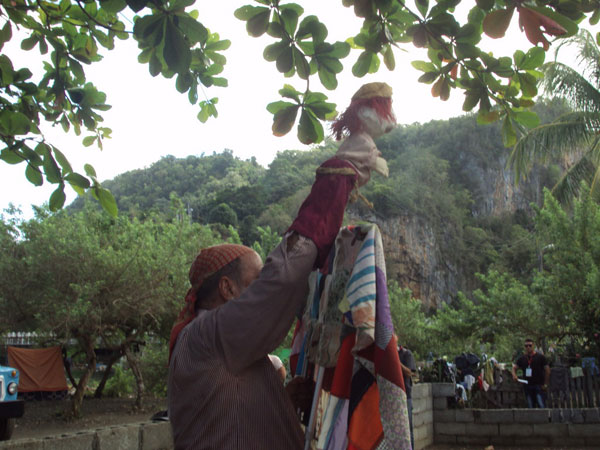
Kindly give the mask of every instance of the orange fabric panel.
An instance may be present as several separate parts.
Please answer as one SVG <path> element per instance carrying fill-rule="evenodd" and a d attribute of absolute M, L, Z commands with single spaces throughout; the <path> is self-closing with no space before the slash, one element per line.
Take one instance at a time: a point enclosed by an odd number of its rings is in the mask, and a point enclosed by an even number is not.
<path fill-rule="evenodd" d="M 348 433 L 348 449 L 353 448 L 363 450 L 375 449 L 379 444 L 383 437 L 383 427 L 380 419 L 379 406 L 379 394 L 377 384 L 373 383 L 364 395 L 353 412 L 349 422 Z"/>
<path fill-rule="evenodd" d="M 59 391 L 68 390 L 60 346 L 40 349 L 27 349 L 8 346 L 7 351 L 9 365 L 19 370 L 20 374 L 18 392 L 49 391 Z"/>

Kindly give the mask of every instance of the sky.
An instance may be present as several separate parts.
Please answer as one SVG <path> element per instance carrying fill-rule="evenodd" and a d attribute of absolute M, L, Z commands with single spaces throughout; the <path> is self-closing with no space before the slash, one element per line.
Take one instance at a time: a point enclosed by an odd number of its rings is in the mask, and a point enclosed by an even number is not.
<path fill-rule="evenodd" d="M 95 167 L 99 180 L 110 179 L 126 171 L 147 167 L 164 156 L 184 157 L 231 150 L 235 156 L 246 159 L 253 156 L 266 168 L 279 151 L 309 149 L 297 140 L 295 127 L 283 138 L 274 137 L 271 131 L 272 115 L 266 111 L 266 104 L 279 100 L 278 90 L 287 82 L 303 92 L 306 83 L 296 78 L 287 79 L 277 72 L 275 65 L 264 60 L 262 54 L 264 47 L 274 41 L 267 36 L 252 38 L 245 32 L 245 23 L 232 16 L 235 9 L 252 1 L 248 0 L 230 0 L 217 3 L 199 1 L 192 7 L 199 10 L 199 20 L 211 31 L 232 42 L 231 46 L 225 53 L 227 64 L 222 75 L 230 81 L 227 88 L 212 87 L 199 93 L 200 97 L 218 97 L 219 117 L 203 124 L 196 118 L 199 108 L 189 103 L 187 96 L 175 90 L 175 79 L 153 78 L 148 71 L 148 67 L 137 62 L 138 50 L 134 40 L 118 41 L 113 51 L 102 49 L 104 60 L 85 67 L 87 79 L 107 95 L 111 110 L 103 113 L 103 125 L 112 129 L 112 138 L 104 141 L 104 149 L 83 146 L 81 142 L 85 135 L 65 134 L 60 127 L 45 126 L 42 130 L 46 138 L 66 154 L 75 170 L 83 174 L 83 164 L 88 163 Z M 343 60 L 344 72 L 338 77 L 339 85 L 335 91 L 322 90 L 341 112 L 348 106 L 351 96 L 362 84 L 373 81 L 385 81 L 394 89 L 393 104 L 399 124 L 424 123 L 434 119 L 445 119 L 462 114 L 463 93 L 455 91 L 446 103 L 430 95 L 431 86 L 417 82 L 420 73 L 410 65 L 411 60 L 426 59 L 423 51 L 407 45 L 409 51 L 395 50 L 396 70 L 390 73 L 382 63 L 379 73 L 358 79 L 351 74 L 351 67 L 359 53 L 355 52 Z M 21 208 L 25 217 L 32 217 L 31 204 L 39 205 L 46 201 L 56 186 L 46 183 L 41 187 L 33 187 L 24 176 L 25 165 L 10 166 L 0 161 L 0 212 L 11 203 Z M 340 1 L 324 4 L 323 0 L 301 0 L 307 14 L 316 14 L 329 30 L 328 41 L 343 40 L 358 33 L 361 23 L 351 9 L 343 7 Z M 13 39 L 4 50 L 17 67 L 30 67 L 35 81 L 40 58 L 36 48 L 28 53 L 19 50 L 20 39 Z M 528 49 L 528 44 L 520 33 L 516 33 L 517 45 Z M 77 195 L 67 187 L 67 204 Z M 504 43 L 494 42 L 500 50 Z"/>

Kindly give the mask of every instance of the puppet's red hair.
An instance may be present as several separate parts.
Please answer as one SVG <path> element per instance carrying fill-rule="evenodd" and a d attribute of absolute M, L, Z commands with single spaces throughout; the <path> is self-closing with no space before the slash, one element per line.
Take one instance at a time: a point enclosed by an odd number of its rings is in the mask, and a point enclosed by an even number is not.
<path fill-rule="evenodd" d="M 363 107 L 368 107 L 375 110 L 378 116 L 386 120 L 394 121 L 394 116 L 392 110 L 392 101 L 390 97 L 372 97 L 370 98 L 364 98 L 353 100 L 350 105 L 339 118 L 332 123 L 331 128 L 332 133 L 337 140 L 341 140 L 343 136 L 352 134 L 361 131 L 362 125 L 360 118 L 358 116 L 358 111 Z"/>

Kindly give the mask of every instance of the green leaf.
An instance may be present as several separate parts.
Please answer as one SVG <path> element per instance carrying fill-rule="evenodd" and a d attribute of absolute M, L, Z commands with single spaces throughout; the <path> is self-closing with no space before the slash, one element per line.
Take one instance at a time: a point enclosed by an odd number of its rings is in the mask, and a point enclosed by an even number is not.
<path fill-rule="evenodd" d="M 7 163 L 12 165 L 21 163 L 25 160 L 23 155 L 15 149 L 4 148 L 0 152 L 0 158 Z"/>
<path fill-rule="evenodd" d="M 95 141 L 97 137 L 98 136 L 86 136 L 85 138 L 84 136 L 83 142 L 82 142 L 85 147 L 88 147 L 92 145 Z"/>
<path fill-rule="evenodd" d="M 297 116 L 299 105 L 295 105 L 286 108 L 280 109 L 274 116 L 272 128 L 273 134 L 276 136 L 283 136 L 289 132 L 293 126 Z"/>
<path fill-rule="evenodd" d="M 352 70 L 353 75 L 360 78 L 364 76 L 368 73 L 372 73 L 376 72 L 379 66 L 379 59 L 375 53 L 364 50 L 360 55 L 356 63 L 353 65 Z"/>
<path fill-rule="evenodd" d="M 205 47 L 206 51 L 213 51 L 211 52 L 223 51 L 229 49 L 231 45 L 231 41 L 230 40 L 224 39 L 225 40 L 221 40 L 209 41 Z"/>
<path fill-rule="evenodd" d="M 266 61 L 276 61 L 283 51 L 290 48 L 290 44 L 288 40 L 287 42 L 283 40 L 266 46 L 263 52 L 263 56 Z"/>
<path fill-rule="evenodd" d="M 246 5 L 239 8 L 234 11 L 234 16 L 240 20 L 247 21 L 256 16 L 269 10 L 269 8 L 252 6 L 250 5 Z"/>
<path fill-rule="evenodd" d="M 328 31 L 325 25 L 319 21 L 317 16 L 309 15 L 302 20 L 298 28 L 296 35 L 296 40 L 303 39 L 310 35 L 315 45 L 323 43 L 328 34 Z"/>
<path fill-rule="evenodd" d="M 427 17 L 428 8 L 428 4 L 429 4 L 428 0 L 415 0 L 415 4 L 416 4 L 418 10 L 423 18 Z"/>
<path fill-rule="evenodd" d="M 116 201 L 114 197 L 110 191 L 102 187 L 98 187 L 94 189 L 97 196 L 103 209 L 107 212 L 113 217 L 116 217 L 118 214 L 118 209 Z"/>
<path fill-rule="evenodd" d="M 51 211 L 55 212 L 61 209 L 64 205 L 66 198 L 64 191 L 64 185 L 61 184 L 51 195 L 49 201 L 49 207 Z"/>
<path fill-rule="evenodd" d="M 500 116 L 498 111 L 488 111 L 481 109 L 480 110 L 477 117 L 477 123 L 482 125 L 486 124 L 490 124 L 498 120 Z"/>
<path fill-rule="evenodd" d="M 107 11 L 107 12 L 115 14 L 121 11 L 127 7 L 127 4 L 125 0 L 102 0 L 101 5 L 101 9 Z"/>
<path fill-rule="evenodd" d="M 463 111 L 467 112 L 472 110 L 479 102 L 480 98 L 480 96 L 479 92 L 473 92 L 467 91 L 465 95 L 465 100 L 462 107 Z"/>
<path fill-rule="evenodd" d="M 39 38 L 39 36 L 35 34 L 33 34 L 33 35 L 25 39 L 21 42 L 21 49 L 27 51 L 28 51 L 35 47 L 35 46 L 38 42 Z"/>
<path fill-rule="evenodd" d="M 298 138 L 303 144 L 307 145 L 323 141 L 324 134 L 323 127 L 317 118 L 308 110 L 304 109 L 301 114 L 301 115 L 298 127 Z"/>
<path fill-rule="evenodd" d="M 537 82 L 536 78 L 532 75 L 527 73 L 519 73 L 519 79 L 521 86 L 521 90 L 524 96 L 530 98 L 534 98 L 537 94 Z"/>
<path fill-rule="evenodd" d="M 198 119 L 204 124 L 210 117 L 218 117 L 218 111 L 215 105 L 216 105 L 218 98 L 212 98 L 209 100 L 200 102 L 201 109 L 197 116 Z"/>
<path fill-rule="evenodd" d="M 527 52 L 521 62 L 517 67 L 523 70 L 532 70 L 537 68 L 541 66 L 544 62 L 546 53 L 542 47 L 533 47 Z"/>
<path fill-rule="evenodd" d="M 4 110 L 0 112 L 0 130 L 6 135 L 14 136 L 27 134 L 31 129 L 31 120 L 23 113 Z"/>
<path fill-rule="evenodd" d="M 384 63 L 388 70 L 393 71 L 395 68 L 395 59 L 393 51 L 391 46 L 387 45 L 383 53 L 384 59 Z"/>
<path fill-rule="evenodd" d="M 188 91 L 192 84 L 193 79 L 192 75 L 188 72 L 184 73 L 177 76 L 176 83 L 176 88 L 180 93 L 184 93 Z"/>
<path fill-rule="evenodd" d="M 419 61 L 412 61 L 411 64 L 415 69 L 425 72 L 438 72 L 437 68 L 431 62 Z"/>
<path fill-rule="evenodd" d="M 510 23 L 514 12 L 515 7 L 510 7 L 507 9 L 502 9 L 494 11 L 486 15 L 485 19 L 483 21 L 483 31 L 489 36 L 493 38 L 503 38 Z"/>
<path fill-rule="evenodd" d="M 300 103 L 300 96 L 302 94 L 298 91 L 292 86 L 288 84 L 284 84 L 284 87 L 278 91 L 281 96 L 283 97 L 290 98 L 296 100 L 297 103 Z"/>
<path fill-rule="evenodd" d="M 4 44 L 9 41 L 12 37 L 12 30 L 11 23 L 10 21 L 6 21 L 6 22 L 0 31 L 0 50 L 1 50 Z"/>
<path fill-rule="evenodd" d="M 507 116 L 504 120 L 502 127 L 502 137 L 503 143 L 505 147 L 512 147 L 516 144 L 517 138 L 511 119 Z"/>
<path fill-rule="evenodd" d="M 171 18 L 169 18 L 166 24 L 164 42 L 163 57 L 169 69 L 176 73 L 182 73 L 189 70 L 191 59 L 191 52 L 188 44 L 183 37 L 181 33 L 173 23 Z"/>
<path fill-rule="evenodd" d="M 55 147 L 53 147 L 53 151 L 56 161 L 59 163 L 63 170 L 63 173 L 68 173 L 72 172 L 72 168 L 68 160 L 61 151 L 60 151 Z"/>
<path fill-rule="evenodd" d="M 276 61 L 276 65 L 277 69 L 280 73 L 286 73 L 290 71 L 294 66 L 294 47 L 288 47 L 282 51 Z"/>
<path fill-rule="evenodd" d="M 275 102 L 269 103 L 267 106 L 267 111 L 271 113 L 271 114 L 275 114 L 279 111 L 285 108 L 289 107 L 298 106 L 290 102 L 282 101 L 277 101 Z"/>
<path fill-rule="evenodd" d="M 303 53 L 294 46 L 293 49 L 293 54 L 295 66 L 297 72 L 299 77 L 304 80 L 307 80 L 310 73 L 310 69 L 309 64 L 305 57 Z"/>
<path fill-rule="evenodd" d="M 57 183 L 61 182 L 61 173 L 59 168 L 56 162 L 52 156 L 51 152 L 47 151 L 43 158 L 43 163 L 44 171 L 47 180 L 51 183 Z"/>
<path fill-rule="evenodd" d="M 531 111 L 519 111 L 514 114 L 515 121 L 523 125 L 528 128 L 534 128 L 540 125 L 540 120 L 538 116 L 535 112 Z"/>
<path fill-rule="evenodd" d="M 78 187 L 82 189 L 86 189 L 90 187 L 90 183 L 89 179 L 77 173 L 73 172 L 74 173 L 69 173 L 65 178 L 65 179 L 70 185 L 74 187 Z"/>
<path fill-rule="evenodd" d="M 434 72 L 427 72 L 422 75 L 418 78 L 418 82 L 428 84 L 430 84 L 438 78 L 439 74 L 440 73 Z"/>
<path fill-rule="evenodd" d="M 494 5 L 495 1 L 493 0 L 476 0 L 476 3 L 478 7 L 482 9 L 488 11 L 486 10 L 490 10 Z"/>
<path fill-rule="evenodd" d="M 208 36 L 208 30 L 199 22 L 193 19 L 188 15 L 177 15 L 179 20 L 178 24 L 181 29 L 190 42 L 190 44 L 200 43 L 203 44 L 207 42 Z"/>
<path fill-rule="evenodd" d="M 36 186 L 41 186 L 43 183 L 43 178 L 41 173 L 39 169 L 35 167 L 31 164 L 27 164 L 27 166 L 25 172 L 26 177 L 29 182 Z"/>
<path fill-rule="evenodd" d="M 270 14 L 270 9 L 266 8 L 260 8 L 265 10 L 248 20 L 246 27 L 248 34 L 254 37 L 258 37 L 264 34 L 267 30 L 269 24 Z"/>
<path fill-rule="evenodd" d="M 146 6 L 146 4 L 151 0 L 125 0 L 126 3 L 129 7 L 131 9 L 135 12 L 138 12 Z"/>
<path fill-rule="evenodd" d="M 333 90 L 337 88 L 338 84 L 337 78 L 335 73 L 330 71 L 323 67 L 319 67 L 318 72 L 319 79 L 321 83 L 325 88 L 329 90 Z"/>
<path fill-rule="evenodd" d="M 84 169 L 87 175 L 91 177 L 97 177 L 95 169 L 89 164 L 85 164 L 84 167 Z"/>
<path fill-rule="evenodd" d="M 291 9 L 286 9 L 281 11 L 280 18 L 283 26 L 288 35 L 294 36 L 298 22 L 299 15 L 295 10 Z"/>

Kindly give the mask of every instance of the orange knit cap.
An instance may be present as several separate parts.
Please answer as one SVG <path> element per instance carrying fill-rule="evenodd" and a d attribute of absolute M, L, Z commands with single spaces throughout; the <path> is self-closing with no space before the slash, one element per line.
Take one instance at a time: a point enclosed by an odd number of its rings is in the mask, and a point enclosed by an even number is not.
<path fill-rule="evenodd" d="M 192 264 L 189 273 L 189 279 L 191 286 L 186 295 L 185 300 L 185 306 L 180 312 L 177 320 L 171 331 L 169 346 L 169 361 L 171 356 L 178 334 L 195 316 L 195 311 L 196 295 L 204 280 L 209 277 L 228 264 L 246 254 L 255 251 L 250 248 L 242 245 L 234 244 L 222 244 L 202 249 Z"/>

